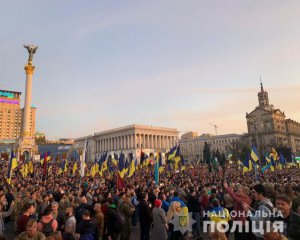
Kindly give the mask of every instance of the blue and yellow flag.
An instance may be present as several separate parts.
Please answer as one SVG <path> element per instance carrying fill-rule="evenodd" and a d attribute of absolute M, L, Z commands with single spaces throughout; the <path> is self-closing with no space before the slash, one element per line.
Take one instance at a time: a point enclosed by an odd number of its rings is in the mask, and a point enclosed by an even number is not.
<path fill-rule="evenodd" d="M 117 154 L 114 154 L 111 160 L 114 166 L 118 166 L 118 159 L 119 159 Z"/>
<path fill-rule="evenodd" d="M 243 163 L 243 173 L 249 172 L 252 171 L 253 167 L 252 165 L 252 161 L 249 156 L 248 154 L 246 157 L 246 158 Z"/>
<path fill-rule="evenodd" d="M 253 145 L 252 144 L 251 157 L 255 163 L 257 163 L 259 159 L 259 155 L 257 150 L 255 146 Z"/>
<path fill-rule="evenodd" d="M 17 167 L 17 160 L 15 156 L 13 150 L 11 153 L 11 156 L 8 168 L 7 179 L 7 181 L 10 185 L 11 183 L 11 178 L 13 170 Z"/>
<path fill-rule="evenodd" d="M 33 174 L 34 170 L 33 163 L 32 159 L 27 163 L 28 165 L 28 172 L 31 174 Z"/>
<path fill-rule="evenodd" d="M 67 172 L 67 168 L 68 170 L 67 165 L 67 160 L 66 159 L 62 160 L 62 161 L 58 174 L 60 174 L 64 172 Z"/>
<path fill-rule="evenodd" d="M 269 157 L 273 159 L 275 162 L 278 158 L 278 154 L 276 150 L 272 147 L 271 154 L 270 152 Z"/>
<path fill-rule="evenodd" d="M 72 171 L 73 175 L 75 175 L 78 168 L 78 163 L 77 162 L 75 159 L 76 162 L 74 163 Z"/>
<path fill-rule="evenodd" d="M 265 157 L 267 165 L 265 167 L 264 171 L 268 169 L 270 169 L 271 172 L 274 172 L 275 170 L 275 165 L 276 165 L 274 160 L 272 159 L 274 158 L 270 158 L 266 153 Z"/>
<path fill-rule="evenodd" d="M 135 162 L 132 158 L 131 160 L 129 172 L 129 175 L 127 176 L 132 177 L 135 171 Z"/>
<path fill-rule="evenodd" d="M 125 168 L 125 163 L 122 151 L 120 154 L 118 165 L 118 171 L 121 178 L 124 178 Z"/>
<path fill-rule="evenodd" d="M 168 154 L 168 160 L 171 160 L 175 158 L 177 152 L 177 148 L 179 147 L 175 146 L 172 148 L 171 148 Z"/>
<path fill-rule="evenodd" d="M 284 159 L 283 153 L 282 155 L 280 152 L 279 157 L 278 169 L 283 169 L 283 168 L 286 164 L 285 157 Z"/>

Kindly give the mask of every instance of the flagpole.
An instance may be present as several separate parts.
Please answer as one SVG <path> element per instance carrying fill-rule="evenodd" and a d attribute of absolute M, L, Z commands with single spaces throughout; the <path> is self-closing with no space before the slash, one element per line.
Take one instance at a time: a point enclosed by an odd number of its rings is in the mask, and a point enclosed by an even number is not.
<path fill-rule="evenodd" d="M 255 168 L 255 180 L 257 183 L 258 179 L 257 170 L 257 166 L 255 162 L 254 164 Z"/>

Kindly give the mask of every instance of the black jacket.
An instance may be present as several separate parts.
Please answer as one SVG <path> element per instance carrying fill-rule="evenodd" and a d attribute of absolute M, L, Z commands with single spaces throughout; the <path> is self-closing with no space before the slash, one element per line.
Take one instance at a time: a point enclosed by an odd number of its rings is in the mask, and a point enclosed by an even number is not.
<path fill-rule="evenodd" d="M 99 236 L 99 233 L 98 228 L 95 223 L 91 220 L 84 220 L 80 222 L 76 229 L 76 233 L 79 233 L 81 235 L 80 239 L 81 239 L 83 235 L 90 234 L 94 237 L 95 240 L 98 240 Z"/>
<path fill-rule="evenodd" d="M 199 207 L 199 202 L 197 196 L 188 195 L 190 196 L 188 196 L 188 200 L 187 204 L 189 212 L 194 212 L 192 213 L 199 212 L 200 208 Z"/>
<path fill-rule="evenodd" d="M 152 221 L 152 219 L 151 210 L 148 204 L 145 200 L 141 200 L 143 201 L 140 201 L 138 207 L 139 213 L 139 217 L 141 225 L 150 225 Z"/>

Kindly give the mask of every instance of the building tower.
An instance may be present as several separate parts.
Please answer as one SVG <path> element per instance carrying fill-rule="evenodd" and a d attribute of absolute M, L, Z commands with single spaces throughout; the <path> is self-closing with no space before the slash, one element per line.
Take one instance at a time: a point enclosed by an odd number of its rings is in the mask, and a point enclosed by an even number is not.
<path fill-rule="evenodd" d="M 34 133 L 32 134 L 33 123 L 35 123 L 35 119 L 31 119 L 36 115 L 32 114 L 33 108 L 31 107 L 32 89 L 32 79 L 35 67 L 32 63 L 33 55 L 36 51 L 38 47 L 33 45 L 23 45 L 28 50 L 29 56 L 28 60 L 24 68 L 26 75 L 26 83 L 25 98 L 25 102 L 23 111 L 22 134 L 17 146 L 17 157 L 24 156 L 24 159 L 27 160 L 35 155 L 34 154 L 37 152 L 37 147 L 35 143 Z"/>
<path fill-rule="evenodd" d="M 264 108 L 269 107 L 269 102 L 268 93 L 266 90 L 265 92 L 263 86 L 262 82 L 260 82 L 261 86 L 261 91 L 258 93 L 259 107 Z"/>

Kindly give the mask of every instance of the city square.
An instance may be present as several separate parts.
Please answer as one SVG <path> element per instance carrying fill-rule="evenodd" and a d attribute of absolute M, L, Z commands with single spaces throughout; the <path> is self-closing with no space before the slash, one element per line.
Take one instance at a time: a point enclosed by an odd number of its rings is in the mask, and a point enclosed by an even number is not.
<path fill-rule="evenodd" d="M 3 27 L 0 94 L 0 240 L 46 240 L 167 240 L 210 239 L 217 240 L 300 239 L 300 127 L 299 94 L 300 30 L 298 26 L 300 5 L 297 1 L 203 1 L 153 1 L 149 2 L 127 1 L 122 2 L 96 1 L 37 2 L 32 0 L 27 3 L 15 1 L 4 3 L 0 16 Z"/>

